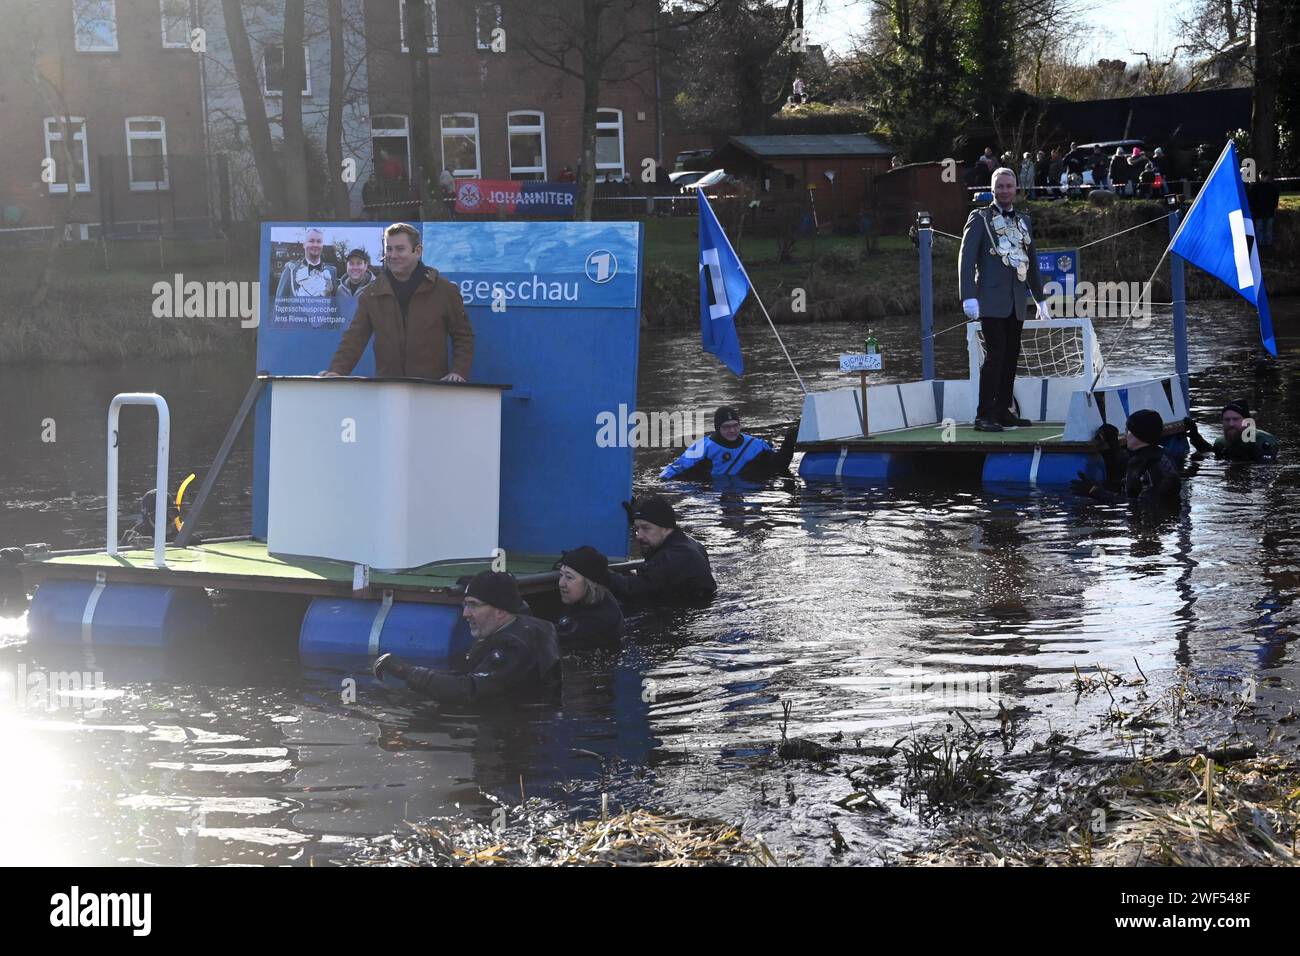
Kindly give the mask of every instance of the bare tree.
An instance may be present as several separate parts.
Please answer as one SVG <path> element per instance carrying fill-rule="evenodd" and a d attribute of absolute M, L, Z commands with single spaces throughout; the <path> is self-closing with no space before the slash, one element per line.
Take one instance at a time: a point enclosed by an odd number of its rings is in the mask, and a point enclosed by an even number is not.
<path fill-rule="evenodd" d="M 304 46 L 304 0 L 285 0 L 283 41 L 281 46 L 283 61 L 281 101 L 281 123 L 283 132 L 284 214 L 291 219 L 303 218 L 308 214 L 306 141 L 303 127 L 302 98 L 306 77 Z"/>
<path fill-rule="evenodd" d="M 343 144 L 342 117 L 346 91 L 343 6 L 343 0 L 328 0 L 328 24 L 330 48 L 329 95 L 325 140 L 330 206 L 335 217 L 342 219 L 349 217 L 350 205 L 348 190 L 342 178 L 343 156 Z"/>
<path fill-rule="evenodd" d="M 29 299 L 29 306 L 36 308 L 46 304 L 57 273 L 67 227 L 74 215 L 77 199 L 78 166 L 72 150 L 76 130 L 71 122 L 66 93 L 63 54 L 54 38 L 48 36 L 42 26 L 44 5 L 36 0 L 22 0 L 7 11 L 4 31 L 0 33 L 0 56 L 21 65 L 20 75 L 39 98 L 47 116 L 52 117 L 59 130 L 58 155 L 49 157 L 54 161 L 54 182 L 63 181 L 66 185 L 62 200 L 51 202 L 52 220 L 41 271 Z"/>
<path fill-rule="evenodd" d="M 284 171 L 275 153 L 264 101 L 262 95 L 239 0 L 221 0 L 225 28 L 230 48 L 251 149 L 264 196 L 274 214 L 282 210 L 286 196 Z"/>
<path fill-rule="evenodd" d="M 652 75 L 658 23 L 658 0 L 549 0 L 544 4 L 531 0 L 504 0 L 502 5 L 509 43 L 524 51 L 532 60 L 579 82 L 582 92 L 581 153 L 577 218 L 590 220 L 594 203 L 597 119 L 603 85 L 628 81 Z M 696 2 L 697 9 L 676 23 L 688 26 L 711 14 L 722 0 Z"/>
<path fill-rule="evenodd" d="M 412 103 L 411 120 L 412 180 L 418 191 L 423 218 L 437 218 L 442 216 L 442 204 L 434 198 L 439 195 L 435 190 L 434 183 L 440 164 L 435 146 L 431 100 L 431 73 L 428 49 L 429 30 L 426 18 L 426 7 L 423 0 L 411 0 L 404 4 L 405 13 L 404 28 L 410 53 L 409 62 Z"/>

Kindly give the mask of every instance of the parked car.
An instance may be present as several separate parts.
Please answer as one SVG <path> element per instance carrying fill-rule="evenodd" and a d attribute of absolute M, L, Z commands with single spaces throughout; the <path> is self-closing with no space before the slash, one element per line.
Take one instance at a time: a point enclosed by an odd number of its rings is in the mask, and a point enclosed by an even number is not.
<path fill-rule="evenodd" d="M 688 187 L 696 183 L 705 176 L 708 175 L 708 171 L 682 171 L 669 174 L 670 181 L 678 193 L 685 193 Z"/>
<path fill-rule="evenodd" d="M 699 189 L 707 189 L 711 195 L 713 190 L 722 185 L 737 182 L 736 177 L 732 176 L 721 169 L 716 169 L 711 171 L 692 182 L 687 183 L 682 186 L 683 191 L 691 191 Z"/>
<path fill-rule="evenodd" d="M 714 151 L 713 149 L 692 149 L 679 152 L 675 157 L 673 171 L 680 172 L 698 171 L 702 172 L 709 171 L 708 161 Z"/>

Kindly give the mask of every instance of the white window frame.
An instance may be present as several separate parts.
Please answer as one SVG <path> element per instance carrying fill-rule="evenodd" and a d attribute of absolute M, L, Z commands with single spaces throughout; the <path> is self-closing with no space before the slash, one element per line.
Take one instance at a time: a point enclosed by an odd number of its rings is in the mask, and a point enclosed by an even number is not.
<path fill-rule="evenodd" d="M 283 90 L 271 91 L 268 87 L 269 73 L 266 58 L 268 50 L 272 48 L 279 48 L 282 52 L 282 60 L 281 69 L 282 75 L 284 70 L 283 57 L 283 43 L 279 44 L 270 44 L 262 48 L 263 95 L 267 97 L 283 97 Z M 310 53 L 310 48 L 308 44 L 304 44 L 304 89 L 301 95 L 309 98 L 312 94 L 312 77 Z"/>
<path fill-rule="evenodd" d="M 597 108 L 597 140 L 601 130 L 616 129 L 618 133 L 619 161 L 617 165 L 610 163 L 602 163 L 597 160 L 595 165 L 597 174 L 602 170 L 609 171 L 617 170 L 620 180 L 626 173 L 623 113 L 622 109 L 604 108 Z M 601 113 L 612 113 L 617 116 L 617 120 L 613 122 L 600 120 Z"/>
<path fill-rule="evenodd" d="M 481 143 L 479 113 L 459 113 L 441 114 L 439 118 L 440 142 L 443 168 L 447 169 L 446 139 L 448 135 L 463 135 L 472 133 L 474 140 L 476 166 L 472 169 L 464 168 L 451 169 L 453 176 L 460 178 L 481 178 L 482 163 L 481 158 Z M 450 117 L 473 117 L 473 127 L 447 127 L 443 126 L 443 120 Z"/>
<path fill-rule="evenodd" d="M 439 38 L 437 16 L 437 0 L 425 0 L 426 10 L 426 25 L 430 34 L 429 38 L 430 42 L 426 49 L 427 53 L 435 54 L 439 52 Z M 406 40 L 405 27 L 405 12 L 406 0 L 398 0 L 398 13 L 400 48 L 402 53 L 410 53 L 410 48 Z"/>
<path fill-rule="evenodd" d="M 90 169 L 86 125 L 84 117 L 64 117 L 69 126 L 80 124 L 80 133 L 73 132 L 74 150 L 77 139 L 81 141 L 82 164 L 83 178 L 74 184 L 76 193 L 85 193 L 90 191 Z M 56 169 L 63 163 L 62 148 L 56 156 L 53 144 L 62 142 L 63 132 L 58 117 L 46 117 L 44 121 L 44 138 L 46 158 L 54 160 Z M 50 193 L 67 194 L 69 184 L 55 181 L 48 184 Z M 71 183 L 71 169 L 66 177 Z"/>
<path fill-rule="evenodd" d="M 167 31 L 169 18 L 166 9 L 169 0 L 159 0 L 160 12 L 160 32 L 162 47 L 166 49 L 189 49 L 191 42 L 191 33 L 193 29 L 193 24 L 189 0 L 179 0 L 185 5 L 185 12 L 184 17 L 185 21 L 184 36 L 180 41 L 168 41 Z"/>
<path fill-rule="evenodd" d="M 169 158 L 167 149 L 166 128 L 165 118 L 159 116 L 134 116 L 125 118 L 127 153 L 128 189 L 133 192 L 169 190 Z M 161 160 L 163 177 L 161 181 L 138 181 L 134 179 L 132 143 L 139 140 L 157 140 L 161 142 Z M 160 124 L 160 130 L 156 132 L 152 131 L 142 132 L 133 131 L 131 127 L 133 122 L 155 122 Z"/>
<path fill-rule="evenodd" d="M 409 176 L 412 169 L 410 125 L 409 118 L 403 114 L 381 114 L 371 117 L 371 147 L 373 151 L 373 142 L 376 137 L 396 138 L 400 136 L 406 140 L 406 168 Z M 374 120 L 381 119 L 398 119 L 402 121 L 402 126 L 376 126 Z M 377 177 L 379 172 L 372 154 L 371 163 Z"/>
<path fill-rule="evenodd" d="M 116 13 L 116 0 L 72 0 L 73 17 L 74 43 L 76 51 L 97 53 L 102 52 L 118 52 L 118 25 Z M 112 46 L 81 46 L 81 34 L 78 27 L 83 18 L 82 13 L 87 6 L 93 6 L 98 7 L 100 11 L 109 11 L 113 29 Z"/>
<path fill-rule="evenodd" d="M 477 50 L 491 50 L 492 41 L 491 28 L 485 40 L 480 29 L 481 23 L 480 12 L 486 7 L 495 7 L 495 23 L 493 29 L 503 27 L 503 12 L 501 3 L 475 2 L 474 8 L 476 40 Z"/>
<path fill-rule="evenodd" d="M 512 180 L 516 173 L 523 174 L 540 173 L 542 181 L 547 179 L 547 153 L 544 110 L 515 110 L 507 113 L 507 146 L 510 174 Z M 517 134 L 524 135 L 533 133 L 540 134 L 542 166 L 515 166 L 512 149 L 512 137 Z M 537 117 L 536 124 L 515 125 L 511 121 L 518 116 Z"/>

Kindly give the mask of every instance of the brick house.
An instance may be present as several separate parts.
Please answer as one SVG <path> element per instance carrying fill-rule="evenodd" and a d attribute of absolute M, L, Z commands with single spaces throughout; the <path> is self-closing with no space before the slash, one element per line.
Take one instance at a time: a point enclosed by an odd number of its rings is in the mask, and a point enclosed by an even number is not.
<path fill-rule="evenodd" d="M 518 42 L 510 42 L 510 5 L 462 0 L 425 0 L 430 35 L 425 39 L 429 56 L 431 108 L 437 159 L 457 177 L 504 179 L 557 179 L 565 167 L 576 170 L 580 154 L 582 94 L 580 81 L 535 61 Z M 366 13 L 373 158 L 381 173 L 406 175 L 410 168 L 410 123 L 411 95 L 408 45 L 401 12 L 406 0 L 366 0 Z M 662 161 L 659 151 L 660 134 L 652 55 L 644 48 L 633 53 L 647 59 L 644 72 L 630 81 L 603 84 L 597 120 L 597 177 L 621 178 L 625 173 L 638 177 L 645 157 Z M 505 52 L 492 50 L 493 29 L 504 30 Z M 647 0 L 640 7 L 648 25 L 654 13 L 654 0 Z"/>
<path fill-rule="evenodd" d="M 262 190 L 248 144 L 246 123 L 220 0 L 26 0 L 42 70 L 58 80 L 71 121 L 64 127 L 26 77 L 32 66 L 12 57 L 0 58 L 0 102 L 4 108 L 6 135 L 0 145 L 0 235 L 39 234 L 54 221 L 53 200 L 67 196 L 69 170 L 62 169 L 60 139 L 65 128 L 74 139 L 74 221 L 96 236 L 101 220 L 113 223 L 115 233 L 207 227 L 214 220 L 256 218 Z M 531 59 L 519 41 L 509 42 L 510 4 L 455 0 L 426 0 L 431 110 L 437 160 L 460 178 L 557 179 L 565 167 L 576 168 L 580 152 L 581 82 Z M 356 181 L 349 186 L 352 215 L 362 215 L 362 190 L 369 176 L 406 182 L 411 170 L 410 55 L 402 17 L 405 0 L 344 0 L 344 64 L 343 155 L 356 163 Z M 633 80 L 602 84 L 597 149 L 597 177 L 639 176 L 645 158 L 662 161 L 653 51 L 629 45 L 643 69 Z M 330 48 L 325 0 L 306 0 L 304 37 L 307 73 L 303 99 L 303 129 L 323 175 L 325 123 L 329 97 Z M 243 18 L 274 141 L 280 140 L 283 3 L 243 5 Z M 632 13 L 653 26 L 655 0 L 643 0 Z M 55 158 L 55 182 L 41 182 L 42 160 Z M 493 30 L 505 30 L 505 51 L 493 50 Z M 202 31 L 201 50 L 190 48 L 193 29 Z"/>
<path fill-rule="evenodd" d="M 71 235 L 91 234 L 106 214 L 121 223 L 156 222 L 161 214 L 172 221 L 206 220 L 208 214 L 206 144 L 199 57 L 191 49 L 187 0 L 52 0 L 20 4 L 11 10 L 7 25 L 12 55 L 0 56 L 0 95 L 5 121 L 0 150 L 0 228 L 11 237 L 41 234 L 54 220 L 54 202 L 65 202 L 70 188 L 74 194 Z M 72 169 L 66 167 L 62 141 L 65 134 L 71 137 Z M 40 86 L 30 79 L 34 65 L 49 82 Z M 66 123 L 59 115 L 59 97 L 66 106 Z M 24 51 L 38 50 L 36 64 Z"/>

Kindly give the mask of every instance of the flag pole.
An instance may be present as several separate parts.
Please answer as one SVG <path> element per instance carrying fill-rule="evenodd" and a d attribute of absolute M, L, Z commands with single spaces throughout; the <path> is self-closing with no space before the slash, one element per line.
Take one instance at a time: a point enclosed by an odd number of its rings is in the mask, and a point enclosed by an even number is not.
<path fill-rule="evenodd" d="M 755 286 L 750 280 L 750 285 L 755 299 L 758 303 L 794 373 L 802 391 L 806 395 L 808 390 L 798 371 L 765 306 Z"/>
<path fill-rule="evenodd" d="M 1170 239 L 1147 282 L 1148 290 L 1160 268 L 1187 224 L 1192 219 L 1192 214 L 1206 193 L 1205 184 L 1211 180 L 1235 144 L 1230 138 L 1218 158 L 1207 175 L 1201 189 L 1191 205 L 1183 215 L 1177 229 Z M 1121 336 L 1127 328 L 1137 309 L 1132 309 L 1120 329 L 1113 337 L 1108 350 L 1103 355 L 1101 367 L 1098 371 L 1089 390 L 1094 390 L 1106 366 L 1106 360 Z"/>

